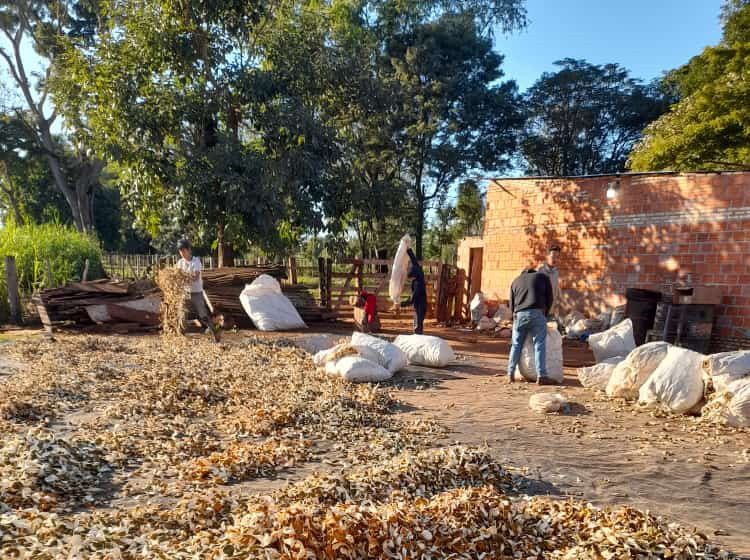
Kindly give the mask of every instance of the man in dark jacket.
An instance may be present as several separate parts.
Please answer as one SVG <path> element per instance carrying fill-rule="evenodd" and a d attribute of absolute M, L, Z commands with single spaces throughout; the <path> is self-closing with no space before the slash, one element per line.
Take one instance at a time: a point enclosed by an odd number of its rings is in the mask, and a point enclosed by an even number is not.
<path fill-rule="evenodd" d="M 537 374 L 537 384 L 542 385 L 549 385 L 555 383 L 547 377 L 546 366 L 546 346 L 547 326 L 546 316 L 554 303 L 553 289 L 549 276 L 530 268 L 525 270 L 512 283 L 510 295 L 510 308 L 513 313 L 512 345 L 509 358 L 508 373 L 508 382 L 513 383 L 516 370 L 527 335 L 532 336 Z"/>
<path fill-rule="evenodd" d="M 408 248 L 407 252 L 411 261 L 409 267 L 407 277 L 412 279 L 411 288 L 411 298 L 401 303 L 401 307 L 414 306 L 414 334 L 423 334 L 423 324 L 427 309 L 427 300 L 425 280 L 423 270 L 412 250 Z"/>

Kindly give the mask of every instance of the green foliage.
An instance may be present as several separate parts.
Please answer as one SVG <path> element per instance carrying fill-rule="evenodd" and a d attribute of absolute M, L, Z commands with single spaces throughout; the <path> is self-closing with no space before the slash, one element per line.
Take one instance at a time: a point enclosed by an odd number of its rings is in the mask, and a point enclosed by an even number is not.
<path fill-rule="evenodd" d="M 21 293 L 29 294 L 46 286 L 46 260 L 50 261 L 54 284 L 59 285 L 69 281 L 80 280 L 87 259 L 89 259 L 89 279 L 99 278 L 104 274 L 101 261 L 101 253 L 98 243 L 93 237 L 77 232 L 73 227 L 51 224 L 19 226 L 7 224 L 0 231 L 0 256 L 15 256 Z M 5 282 L 4 259 L 0 264 L 2 282 Z"/>
<path fill-rule="evenodd" d="M 722 17 L 724 32 L 722 42 L 717 46 L 707 48 L 683 66 L 669 73 L 664 80 L 665 87 L 677 92 L 680 98 L 670 111 L 646 128 L 643 139 L 633 150 L 629 159 L 629 167 L 634 170 L 701 170 L 750 169 L 750 3 L 738 0 L 727 2 Z"/>
<path fill-rule="evenodd" d="M 458 238 L 468 236 L 481 234 L 482 230 L 484 211 L 483 195 L 479 187 L 475 181 L 471 180 L 467 180 L 458 185 L 458 193 L 455 210 L 457 234 Z"/>
<path fill-rule="evenodd" d="M 560 70 L 545 74 L 525 93 L 526 121 L 521 141 L 521 154 L 527 173 L 539 175 L 563 176 L 618 172 L 624 169 L 627 156 L 635 142 L 639 139 L 644 126 L 655 119 L 667 109 L 669 101 L 657 87 L 644 85 L 628 76 L 628 71 L 616 64 L 596 65 L 583 60 L 565 59 L 554 63 Z"/>

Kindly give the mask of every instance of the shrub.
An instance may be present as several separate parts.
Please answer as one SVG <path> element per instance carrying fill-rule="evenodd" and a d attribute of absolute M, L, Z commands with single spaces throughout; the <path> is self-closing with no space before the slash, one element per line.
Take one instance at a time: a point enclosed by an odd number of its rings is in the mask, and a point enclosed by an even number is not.
<path fill-rule="evenodd" d="M 49 260 L 54 284 L 59 285 L 80 279 L 87 259 L 89 263 L 88 279 L 100 278 L 104 275 L 100 248 L 95 238 L 78 232 L 71 227 L 55 224 L 17 226 L 8 224 L 0 230 L 0 285 L 0 293 L 5 294 L 5 270 L 4 256 L 15 256 L 19 280 L 19 288 L 23 295 L 28 295 L 40 289 L 47 288 L 46 260 Z"/>

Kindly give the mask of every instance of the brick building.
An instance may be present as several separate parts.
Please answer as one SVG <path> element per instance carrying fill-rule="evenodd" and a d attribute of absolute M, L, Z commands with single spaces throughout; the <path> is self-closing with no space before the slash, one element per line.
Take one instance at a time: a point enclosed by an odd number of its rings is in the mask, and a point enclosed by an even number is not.
<path fill-rule="evenodd" d="M 549 246 L 554 243 L 562 247 L 561 280 L 565 308 L 576 308 L 589 314 L 624 303 L 625 288 L 638 287 L 665 291 L 675 284 L 718 286 L 722 289 L 723 297 L 714 328 L 714 348 L 750 347 L 750 172 L 724 172 L 720 173 L 638 173 L 614 175 L 555 178 L 506 178 L 491 180 L 488 190 L 483 248 L 471 239 L 471 249 L 459 248 L 460 266 L 468 270 L 467 255 L 473 252 L 475 259 L 482 254 L 481 288 L 491 297 L 506 299 L 510 284 L 524 266 L 540 262 Z"/>

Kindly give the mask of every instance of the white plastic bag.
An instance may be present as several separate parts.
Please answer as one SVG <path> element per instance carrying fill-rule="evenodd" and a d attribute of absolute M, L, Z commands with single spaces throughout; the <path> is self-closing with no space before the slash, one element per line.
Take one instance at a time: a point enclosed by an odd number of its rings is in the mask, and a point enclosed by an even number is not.
<path fill-rule="evenodd" d="M 412 364 L 441 368 L 446 366 L 455 359 L 454 351 L 446 341 L 438 337 L 425 335 L 400 335 L 395 339 L 394 345 L 401 349 L 406 355 L 408 362 Z"/>
<path fill-rule="evenodd" d="M 714 387 L 717 392 L 725 390 L 733 381 L 747 377 L 750 377 L 750 351 L 737 351 L 733 352 L 727 352 L 709 355 L 704 360 L 702 366 L 704 372 L 711 378 Z"/>
<path fill-rule="evenodd" d="M 702 417 L 706 420 L 723 424 L 733 427 L 750 427 L 750 376 L 733 381 L 722 391 L 711 396 L 709 401 L 702 411 Z"/>
<path fill-rule="evenodd" d="M 332 375 L 338 375 L 347 381 L 354 383 L 373 383 L 385 381 L 391 378 L 393 374 L 385 368 L 374 362 L 359 356 L 346 356 L 334 362 L 329 362 L 326 365 L 326 372 Z"/>
<path fill-rule="evenodd" d="M 369 349 L 377 353 L 378 358 L 377 363 L 394 373 L 406 367 L 407 363 L 407 358 L 403 351 L 393 344 L 385 340 L 366 334 L 358 332 L 353 332 L 351 343 L 361 354 L 368 352 Z"/>
<path fill-rule="evenodd" d="M 258 277 L 250 284 L 246 286 L 240 295 L 240 301 L 245 311 L 259 330 L 264 331 L 291 330 L 307 327 L 289 299 L 283 295 L 280 285 L 273 277 L 263 274 Z"/>
<path fill-rule="evenodd" d="M 511 321 L 513 315 L 509 307 L 504 304 L 498 305 L 498 307 L 493 319 L 497 323 L 504 321 Z"/>
<path fill-rule="evenodd" d="M 488 317 L 484 316 L 485 317 L 481 317 L 477 325 L 477 330 L 481 331 L 492 330 L 496 327 L 496 322 L 492 319 Z"/>
<path fill-rule="evenodd" d="M 410 248 L 411 242 L 411 237 L 407 234 L 402 237 L 399 244 L 391 270 L 391 275 L 389 283 L 389 295 L 393 303 L 400 303 L 401 295 L 403 291 L 403 287 L 407 277 L 410 258 L 406 251 Z"/>
<path fill-rule="evenodd" d="M 562 408 L 567 407 L 568 402 L 565 396 L 559 393 L 551 393 L 545 392 L 532 394 L 529 401 L 529 407 L 534 411 L 540 413 L 550 413 L 557 412 Z"/>
<path fill-rule="evenodd" d="M 665 357 L 639 390 L 639 403 L 647 405 L 661 404 L 669 410 L 678 413 L 688 412 L 702 400 L 704 392 L 704 385 L 701 366 L 705 355 L 683 348 L 670 346 Z"/>
<path fill-rule="evenodd" d="M 658 341 L 645 344 L 635 349 L 627 355 L 626 359 L 615 367 L 606 386 L 606 392 L 609 397 L 633 400 L 637 399 L 641 387 L 667 355 L 669 343 Z"/>
<path fill-rule="evenodd" d="M 354 355 L 359 356 L 379 364 L 380 358 L 380 354 L 375 350 L 369 347 L 365 346 L 356 347 L 349 342 L 345 342 L 337 345 L 329 349 L 320 351 L 313 356 L 313 361 L 318 367 L 323 367 L 332 362 L 336 362 L 343 357 Z"/>
<path fill-rule="evenodd" d="M 564 376 L 562 338 L 555 323 L 547 323 L 546 351 L 546 364 L 547 376 L 553 380 L 562 383 Z M 531 335 L 527 335 L 522 351 L 519 366 L 522 377 L 529 381 L 536 381 L 537 377 L 537 372 L 534 353 L 533 339 Z"/>
<path fill-rule="evenodd" d="M 588 343 L 594 354 L 596 362 L 599 363 L 608 358 L 628 355 L 636 346 L 633 334 L 633 328 L 631 319 L 626 319 L 615 326 L 603 332 L 590 335 L 588 339 Z"/>
<path fill-rule="evenodd" d="M 614 358 L 609 358 L 598 364 L 592 366 L 579 368 L 577 371 L 577 375 L 583 387 L 601 390 L 605 389 L 615 367 L 626 358 L 619 356 Z"/>
<path fill-rule="evenodd" d="M 297 337 L 293 341 L 294 344 L 308 353 L 314 355 L 322 351 L 334 347 L 339 337 L 329 334 L 317 333 Z"/>

